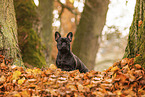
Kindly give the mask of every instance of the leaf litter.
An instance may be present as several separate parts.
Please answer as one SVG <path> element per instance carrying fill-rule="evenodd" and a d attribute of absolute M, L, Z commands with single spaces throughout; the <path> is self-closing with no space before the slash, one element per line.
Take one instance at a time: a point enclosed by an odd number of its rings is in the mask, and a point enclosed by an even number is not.
<path fill-rule="evenodd" d="M 134 64 L 134 58 L 129 59 L 127 58 L 120 60 L 122 61 L 116 62 L 112 65 L 114 66 L 109 67 L 108 69 L 101 72 L 92 70 L 86 73 L 80 73 L 79 70 L 69 71 L 71 72 L 63 71 L 62 71 L 53 64 L 51 64 L 49 68 L 46 68 L 42 70 L 38 68 L 31 69 L 27 69 L 25 70 L 21 67 L 15 66 L 11 66 L 10 62 L 3 57 L 5 56 L 0 55 L 0 60 L 2 60 L 0 64 L 0 97 L 97 97 L 145 97 L 145 69 L 143 68 L 138 64 Z"/>

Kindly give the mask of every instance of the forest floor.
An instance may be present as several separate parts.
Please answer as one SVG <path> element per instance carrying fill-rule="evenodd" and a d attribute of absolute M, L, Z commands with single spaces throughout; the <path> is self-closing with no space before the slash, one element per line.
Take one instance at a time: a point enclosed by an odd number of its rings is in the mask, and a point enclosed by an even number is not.
<path fill-rule="evenodd" d="M 134 58 L 130 59 L 126 58 L 118 62 L 116 62 L 110 67 L 106 70 L 101 72 L 92 70 L 86 73 L 81 73 L 77 70 L 68 72 L 66 71 L 62 71 L 54 65 L 52 63 L 49 68 L 45 68 L 41 69 L 37 68 L 31 69 L 25 69 L 25 70 L 21 67 L 15 66 L 11 66 L 11 65 L 8 60 L 4 58 L 1 54 L 0 59 L 0 97 L 53 97 L 97 97 L 95 96 L 102 97 L 125 97 L 123 96 L 130 97 L 145 97 L 145 69 L 143 68 L 138 64 L 134 64 Z"/>

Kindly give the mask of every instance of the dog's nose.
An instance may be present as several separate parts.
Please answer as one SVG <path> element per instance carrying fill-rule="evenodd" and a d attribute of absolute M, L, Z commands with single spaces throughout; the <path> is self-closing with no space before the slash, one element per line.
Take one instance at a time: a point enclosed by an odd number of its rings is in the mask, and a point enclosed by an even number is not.
<path fill-rule="evenodd" d="M 66 47 L 66 43 L 62 43 L 62 47 Z"/>

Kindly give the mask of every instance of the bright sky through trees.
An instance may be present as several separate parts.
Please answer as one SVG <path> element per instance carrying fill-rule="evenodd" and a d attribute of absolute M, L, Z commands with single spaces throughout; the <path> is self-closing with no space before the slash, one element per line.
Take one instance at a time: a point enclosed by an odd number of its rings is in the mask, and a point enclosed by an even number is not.
<path fill-rule="evenodd" d="M 133 15 L 135 6 L 136 0 L 127 0 L 129 1 L 125 0 L 111 0 L 111 3 L 109 5 L 109 9 L 107 13 L 107 17 L 106 24 L 108 26 L 114 26 L 112 25 L 119 27 L 119 30 L 122 31 L 123 36 L 127 35 L 129 31 L 129 28 L 131 24 L 133 19 Z M 107 31 L 107 27 L 104 27 L 104 30 Z M 123 29 L 126 28 L 126 30 Z"/>
<path fill-rule="evenodd" d="M 123 32 L 123 34 L 122 32 L 123 36 L 127 35 L 129 31 L 129 28 L 132 22 L 133 16 L 136 0 L 109 0 L 112 2 L 109 5 L 109 9 L 107 15 L 106 25 L 109 26 L 113 26 L 111 25 L 118 26 L 119 28 L 119 30 Z M 79 2 L 76 0 L 74 0 L 74 7 L 78 7 L 78 9 L 81 13 L 83 10 L 84 4 L 84 0 L 80 0 L 80 2 Z M 55 19 L 54 20 L 53 26 L 60 26 L 60 21 L 59 21 Z M 57 10 L 53 10 L 55 11 L 53 12 L 56 19 L 58 16 L 58 12 Z M 39 1 L 38 0 L 34 0 L 34 1 L 37 6 L 39 5 Z M 103 33 L 104 32 L 108 30 L 106 26 L 105 25 Z M 67 2 L 64 0 L 59 0 L 64 4 Z M 126 30 L 123 29 L 127 28 L 126 29 Z"/>
<path fill-rule="evenodd" d="M 34 1 L 37 7 L 39 5 L 39 1 L 38 0 L 34 0 Z"/>

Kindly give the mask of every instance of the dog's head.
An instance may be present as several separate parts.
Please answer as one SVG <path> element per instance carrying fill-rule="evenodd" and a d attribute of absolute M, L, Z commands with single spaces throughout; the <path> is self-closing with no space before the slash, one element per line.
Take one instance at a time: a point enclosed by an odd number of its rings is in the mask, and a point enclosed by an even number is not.
<path fill-rule="evenodd" d="M 72 32 L 69 32 L 67 35 L 67 37 L 61 37 L 60 33 L 59 32 L 55 32 L 55 40 L 57 43 L 57 47 L 59 51 L 63 52 L 70 51 L 70 43 L 72 40 L 73 35 Z"/>

